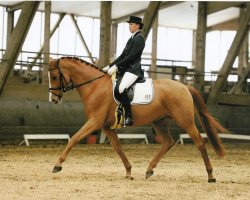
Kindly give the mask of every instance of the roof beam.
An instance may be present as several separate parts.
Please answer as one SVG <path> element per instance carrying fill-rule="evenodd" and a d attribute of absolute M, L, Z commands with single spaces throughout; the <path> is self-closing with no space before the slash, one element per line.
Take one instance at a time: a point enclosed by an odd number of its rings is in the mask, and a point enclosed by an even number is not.
<path fill-rule="evenodd" d="M 218 30 L 224 31 L 227 30 L 237 30 L 238 25 L 239 21 L 239 18 L 234 18 L 236 19 L 231 19 L 231 20 L 220 23 L 209 27 L 207 27 L 207 32 Z"/>
<path fill-rule="evenodd" d="M 159 6 L 161 2 L 159 1 L 151 1 L 145 14 L 143 20 L 144 27 L 142 31 L 142 35 L 144 36 L 145 40 L 146 40 L 151 28 L 154 21 L 157 15 Z"/>
<path fill-rule="evenodd" d="M 113 23 L 120 23 L 125 21 L 131 16 L 140 16 L 144 15 L 145 12 L 146 14 L 147 9 L 143 9 L 143 10 L 128 14 L 128 15 L 123 16 L 119 18 L 113 19 Z M 159 11 L 161 9 L 165 9 L 165 8 L 173 6 L 177 4 L 182 3 L 182 1 L 163 1 L 165 2 L 161 2 L 159 7 Z"/>
<path fill-rule="evenodd" d="M 22 3 L 18 3 L 14 5 L 10 6 L 7 7 L 7 12 L 12 12 L 17 10 L 22 9 L 22 7 L 24 2 L 20 2 Z"/>
<path fill-rule="evenodd" d="M 212 14 L 219 11 L 232 7 L 239 7 L 244 6 L 246 2 L 242 2 L 238 1 L 240 2 L 207 2 L 207 15 Z"/>
<path fill-rule="evenodd" d="M 209 95 L 207 103 L 210 104 L 217 104 L 219 97 L 222 92 L 223 88 L 224 85 L 227 80 L 227 78 L 230 73 L 232 66 L 239 51 L 242 43 L 248 30 L 248 24 L 250 20 L 250 4 L 247 4 L 247 8 L 245 12 L 241 17 L 237 31 L 236 35 L 233 41 L 225 60 L 221 69 L 219 72 L 218 77 L 211 89 L 211 91 Z"/>
<path fill-rule="evenodd" d="M 39 1 L 28 1 L 23 3 L 23 7 L 15 28 L 14 29 L 9 39 L 9 42 L 4 55 L 3 56 L 2 60 L 3 60 L 0 64 L 0 96 L 2 92 L 5 84 L 8 78 L 10 72 L 13 67 L 14 66 L 22 47 L 34 17 L 36 12 L 39 5 Z"/>

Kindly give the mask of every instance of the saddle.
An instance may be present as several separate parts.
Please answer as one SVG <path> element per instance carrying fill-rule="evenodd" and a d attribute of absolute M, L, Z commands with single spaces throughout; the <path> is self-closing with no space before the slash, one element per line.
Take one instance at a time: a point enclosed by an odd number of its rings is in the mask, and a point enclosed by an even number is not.
<path fill-rule="evenodd" d="M 129 87 L 127 92 L 131 105 L 142 104 L 149 104 L 153 101 L 154 93 L 153 87 L 153 83 L 151 78 L 139 78 L 134 84 Z M 113 83 L 113 97 L 116 103 L 119 104 L 119 102 L 116 97 L 115 90 L 116 87 L 118 83 L 116 79 Z"/>
<path fill-rule="evenodd" d="M 131 105 L 142 104 L 149 104 L 153 101 L 154 93 L 153 87 L 153 83 L 151 78 L 140 78 L 132 85 L 128 89 L 128 95 Z M 124 109 L 120 103 L 116 98 L 115 90 L 119 85 L 119 78 L 118 80 L 113 77 L 112 79 L 113 81 L 113 97 L 115 101 L 118 105 L 115 111 L 115 118 L 116 120 L 113 126 L 110 127 L 111 129 L 122 128 L 124 123 L 125 113 Z"/>

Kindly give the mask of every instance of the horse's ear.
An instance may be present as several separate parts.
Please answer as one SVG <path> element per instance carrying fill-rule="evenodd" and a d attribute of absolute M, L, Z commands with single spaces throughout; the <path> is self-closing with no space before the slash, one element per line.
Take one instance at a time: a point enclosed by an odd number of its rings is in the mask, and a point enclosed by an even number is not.
<path fill-rule="evenodd" d="M 49 57 L 49 65 L 51 65 L 54 60 L 53 58 Z"/>

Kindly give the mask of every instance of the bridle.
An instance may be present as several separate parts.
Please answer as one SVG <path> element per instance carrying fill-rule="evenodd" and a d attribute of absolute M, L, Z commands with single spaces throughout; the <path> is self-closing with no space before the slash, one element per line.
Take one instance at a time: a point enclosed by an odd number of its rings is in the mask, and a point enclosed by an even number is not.
<path fill-rule="evenodd" d="M 53 92 L 54 90 L 61 91 L 63 92 L 61 93 L 66 93 L 67 91 L 72 90 L 75 88 L 79 87 L 83 85 L 85 85 L 92 82 L 105 76 L 107 74 L 104 74 L 95 78 L 80 84 L 76 85 L 75 86 L 72 82 L 70 86 L 69 84 L 66 80 L 61 69 L 59 64 L 60 60 L 59 58 L 56 62 L 56 68 L 54 69 L 49 69 L 49 71 L 58 70 L 59 72 L 59 76 L 60 86 L 58 87 L 51 87 L 49 88 L 49 92 L 56 96 L 60 98 L 63 96 L 61 95 L 59 95 Z M 66 85 L 64 84 L 65 82 L 66 84 Z"/>

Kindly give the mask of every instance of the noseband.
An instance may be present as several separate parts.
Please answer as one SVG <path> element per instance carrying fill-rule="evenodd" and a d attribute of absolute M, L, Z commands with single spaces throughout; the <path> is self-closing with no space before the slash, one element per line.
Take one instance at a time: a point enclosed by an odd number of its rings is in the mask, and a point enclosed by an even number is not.
<path fill-rule="evenodd" d="M 49 69 L 49 71 L 58 70 L 59 72 L 59 76 L 60 86 L 58 87 L 51 87 L 49 88 L 49 92 L 59 97 L 60 99 L 62 96 L 63 95 L 58 95 L 58 94 L 51 92 L 55 90 L 59 91 L 58 90 L 62 92 L 63 93 L 65 93 L 70 90 L 74 90 L 73 89 L 81 86 L 92 82 L 105 76 L 106 74 L 100 76 L 85 82 L 77 85 L 74 85 L 72 82 L 70 86 L 69 84 L 66 80 L 61 69 L 59 64 L 60 60 L 59 58 L 56 62 L 56 68 L 54 69 Z M 66 85 L 64 83 L 65 81 Z"/>

